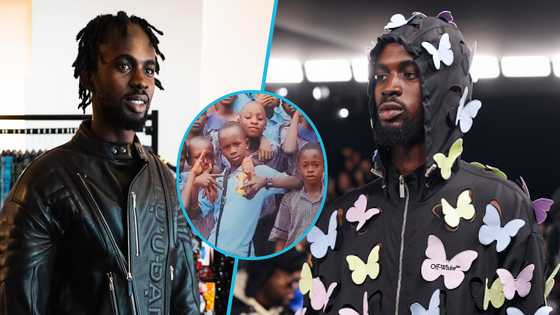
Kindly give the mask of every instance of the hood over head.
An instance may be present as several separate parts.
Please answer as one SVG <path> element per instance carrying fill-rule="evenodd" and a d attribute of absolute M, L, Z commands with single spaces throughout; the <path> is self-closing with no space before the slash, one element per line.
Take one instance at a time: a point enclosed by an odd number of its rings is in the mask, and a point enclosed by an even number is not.
<path fill-rule="evenodd" d="M 436 17 L 429 17 L 421 13 L 416 12 L 406 21 L 402 15 L 394 15 L 386 26 L 387 32 L 379 37 L 375 46 L 370 52 L 370 74 L 368 87 L 369 103 L 369 109 L 372 127 L 379 122 L 374 93 L 376 83 L 373 70 L 376 61 L 386 44 L 395 42 L 401 45 L 413 58 L 419 69 L 422 97 L 422 105 L 424 116 L 424 124 L 426 155 L 425 166 L 427 178 L 436 167 L 433 157 L 438 151 L 447 155 L 452 143 L 463 135 L 456 122 L 457 112 L 462 94 L 468 89 L 465 103 L 470 100 L 472 91 L 472 81 L 469 73 L 472 57 L 472 53 L 466 44 L 462 34 L 455 24 L 449 11 L 444 11 Z M 384 171 L 382 160 L 387 162 L 387 149 L 374 157 L 374 168 L 378 175 L 382 175 Z M 449 48 L 449 43 L 453 58 L 449 58 Z"/>

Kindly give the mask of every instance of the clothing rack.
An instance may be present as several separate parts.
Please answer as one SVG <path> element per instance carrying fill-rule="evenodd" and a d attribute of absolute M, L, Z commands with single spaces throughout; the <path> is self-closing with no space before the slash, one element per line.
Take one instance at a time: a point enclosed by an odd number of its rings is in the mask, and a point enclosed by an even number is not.
<path fill-rule="evenodd" d="M 81 115 L 77 114 L 61 115 L 35 114 L 37 115 L 0 115 L 0 120 L 14 120 L 37 121 L 78 121 L 91 118 L 91 115 Z M 53 134 L 72 134 L 76 132 L 78 128 L 0 128 L 0 134 L 17 134 L 30 135 Z M 158 120 L 159 118 L 157 109 L 150 112 L 147 116 L 147 121 L 151 121 L 151 126 L 145 126 L 142 131 L 147 135 L 151 135 L 151 148 L 154 153 L 158 154 L 158 126 L 159 128 Z"/>

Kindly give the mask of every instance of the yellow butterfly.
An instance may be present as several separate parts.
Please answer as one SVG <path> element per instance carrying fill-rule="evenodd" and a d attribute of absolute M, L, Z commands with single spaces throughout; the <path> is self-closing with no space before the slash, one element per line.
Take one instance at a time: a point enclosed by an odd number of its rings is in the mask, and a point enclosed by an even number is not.
<path fill-rule="evenodd" d="M 312 283 L 312 273 L 310 267 L 307 263 L 304 263 L 301 271 L 299 283 L 299 288 L 302 294 L 306 294 L 310 292 L 311 291 Z"/>
<path fill-rule="evenodd" d="M 555 279 L 554 279 L 560 269 L 560 264 L 557 264 L 555 268 L 547 279 L 545 283 L 545 287 L 544 296 L 545 300 L 546 300 L 553 288 L 555 284 Z"/>
<path fill-rule="evenodd" d="M 458 196 L 456 208 L 452 207 L 445 199 L 441 199 L 442 208 L 442 212 L 444 216 L 444 220 L 449 227 L 455 228 L 459 225 L 460 219 L 470 220 L 474 217 L 475 211 L 470 195 L 470 190 L 465 190 Z"/>
<path fill-rule="evenodd" d="M 488 288 L 488 280 L 486 277 L 484 294 L 483 309 L 487 310 L 490 303 L 497 309 L 503 306 L 505 300 L 505 296 L 503 290 L 503 286 L 499 278 L 495 279 L 490 288 Z"/>
<path fill-rule="evenodd" d="M 354 255 L 350 255 L 346 256 L 346 260 L 348 264 L 349 268 L 352 272 L 351 276 L 354 283 L 358 285 L 362 284 L 366 279 L 368 275 L 372 280 L 377 278 L 380 272 L 379 257 L 380 244 L 379 244 L 373 247 L 368 256 L 367 263 L 363 262 L 359 257 Z"/>
<path fill-rule="evenodd" d="M 471 162 L 470 164 L 478 167 L 491 172 L 495 174 L 496 176 L 500 177 L 505 180 L 509 179 L 508 178 L 507 174 L 498 168 L 490 165 L 483 164 L 479 162 Z"/>
<path fill-rule="evenodd" d="M 450 178 L 451 174 L 451 169 L 454 164 L 456 160 L 461 154 L 463 150 L 463 142 L 462 138 L 458 138 L 450 147 L 448 156 L 446 156 L 442 153 L 438 153 L 434 154 L 433 159 L 441 170 L 441 174 L 442 178 L 446 179 L 446 180 Z"/>

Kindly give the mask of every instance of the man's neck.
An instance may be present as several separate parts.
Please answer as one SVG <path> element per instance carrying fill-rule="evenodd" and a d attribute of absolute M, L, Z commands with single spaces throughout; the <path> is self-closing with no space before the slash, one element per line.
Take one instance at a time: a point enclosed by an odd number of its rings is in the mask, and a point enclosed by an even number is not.
<path fill-rule="evenodd" d="M 408 146 L 396 146 L 392 147 L 391 151 L 392 157 L 392 162 L 395 167 L 400 174 L 406 176 L 411 174 L 425 163 L 425 145 L 423 142 L 415 144 Z"/>
<path fill-rule="evenodd" d="M 135 131 L 129 130 L 116 129 L 106 125 L 99 121 L 94 118 L 91 124 L 91 129 L 94 135 L 106 142 L 124 144 L 133 142 L 135 134 Z"/>

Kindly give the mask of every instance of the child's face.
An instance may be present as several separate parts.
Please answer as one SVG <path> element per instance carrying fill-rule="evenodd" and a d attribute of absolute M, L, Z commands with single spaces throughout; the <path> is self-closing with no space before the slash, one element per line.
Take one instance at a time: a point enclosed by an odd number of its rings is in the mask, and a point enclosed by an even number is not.
<path fill-rule="evenodd" d="M 213 148 L 210 142 L 206 141 L 194 141 L 189 145 L 190 149 L 190 160 L 189 162 L 192 166 L 202 155 L 202 162 L 201 166 L 203 171 L 210 170 L 213 166 L 213 161 L 214 157 Z"/>
<path fill-rule="evenodd" d="M 311 149 L 309 150 L 304 150 L 300 155 L 298 162 L 298 168 L 299 172 L 303 178 L 304 184 L 317 184 L 322 181 L 324 174 L 324 166 L 322 154 L 319 150 Z"/>
<path fill-rule="evenodd" d="M 222 153 L 231 165 L 233 167 L 238 167 L 246 156 L 248 149 L 248 142 L 247 138 L 243 133 L 241 129 L 237 127 L 232 127 L 220 131 L 219 141 Z"/>
<path fill-rule="evenodd" d="M 259 104 L 255 102 L 251 102 L 244 106 L 244 107 L 240 114 L 239 121 L 242 128 L 249 138 L 254 138 L 261 137 L 263 133 L 266 123 L 266 115 L 263 107 Z"/>

